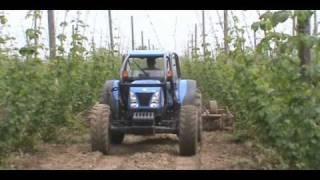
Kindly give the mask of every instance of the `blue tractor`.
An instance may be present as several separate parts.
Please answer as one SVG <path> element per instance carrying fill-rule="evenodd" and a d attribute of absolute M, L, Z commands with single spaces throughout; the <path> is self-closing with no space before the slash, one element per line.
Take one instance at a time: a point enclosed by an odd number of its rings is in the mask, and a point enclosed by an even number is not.
<path fill-rule="evenodd" d="M 120 80 L 110 80 L 106 81 L 101 98 L 100 103 L 95 105 L 90 112 L 89 116 L 91 139 L 91 146 L 93 151 L 99 151 L 107 155 L 112 144 L 121 144 L 124 138 L 125 134 L 150 135 L 160 133 L 165 133 L 176 134 L 179 139 L 179 149 L 180 155 L 187 156 L 195 155 L 201 141 L 202 128 L 201 111 L 201 94 L 198 88 L 195 80 L 181 79 L 181 75 L 179 58 L 176 53 L 150 50 L 134 50 L 124 56 L 120 73 Z"/>

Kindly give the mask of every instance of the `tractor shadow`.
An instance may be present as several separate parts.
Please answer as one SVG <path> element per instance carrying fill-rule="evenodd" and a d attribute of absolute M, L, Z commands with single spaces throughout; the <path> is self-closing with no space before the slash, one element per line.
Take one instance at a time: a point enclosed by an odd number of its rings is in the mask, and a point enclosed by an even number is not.
<path fill-rule="evenodd" d="M 112 145 L 109 155 L 132 155 L 138 153 L 165 153 L 173 155 L 177 155 L 178 153 L 178 138 L 174 135 L 170 135 L 160 134 L 162 135 L 148 136 L 143 136 L 127 135 L 125 138 L 123 143 L 119 145 Z"/>

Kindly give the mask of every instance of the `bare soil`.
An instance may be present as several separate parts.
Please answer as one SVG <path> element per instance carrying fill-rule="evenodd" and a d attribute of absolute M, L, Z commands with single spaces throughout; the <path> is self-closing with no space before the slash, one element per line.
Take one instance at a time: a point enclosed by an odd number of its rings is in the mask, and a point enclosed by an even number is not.
<path fill-rule="evenodd" d="M 88 141 L 89 137 L 84 137 L 82 141 L 70 144 L 42 144 L 37 152 L 30 154 L 16 155 L 8 159 L 8 167 L 11 169 L 38 169 L 42 170 L 47 169 L 61 169 L 112 170 L 159 170 L 186 169 L 197 170 L 201 169 L 210 170 L 220 169 L 224 170 L 231 169 L 252 169 L 249 162 L 252 162 L 249 148 L 243 144 L 234 142 L 230 132 L 222 131 L 214 131 L 212 132 L 204 132 L 203 137 L 203 141 L 199 152 L 196 156 L 188 157 L 181 157 L 178 153 L 178 138 L 174 135 L 168 135 L 164 134 L 153 136 L 142 136 L 126 135 L 123 144 L 119 145 L 112 145 L 110 155 L 104 155 L 98 152 L 92 152 Z"/>

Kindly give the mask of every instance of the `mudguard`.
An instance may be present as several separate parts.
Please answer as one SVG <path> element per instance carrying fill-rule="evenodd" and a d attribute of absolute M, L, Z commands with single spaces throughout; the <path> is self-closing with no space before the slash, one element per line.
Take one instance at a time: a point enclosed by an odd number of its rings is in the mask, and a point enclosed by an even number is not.
<path fill-rule="evenodd" d="M 107 104 L 110 106 L 112 112 L 112 116 L 115 120 L 119 119 L 119 104 L 120 100 L 119 91 L 119 80 L 107 80 L 105 83 L 102 94 L 102 97 L 100 103 Z"/>
<path fill-rule="evenodd" d="M 180 101 L 181 106 L 184 105 L 193 105 L 195 103 L 197 92 L 197 84 L 195 80 L 180 80 L 178 84 L 179 84 L 178 91 L 177 93 L 179 98 L 179 103 Z"/>

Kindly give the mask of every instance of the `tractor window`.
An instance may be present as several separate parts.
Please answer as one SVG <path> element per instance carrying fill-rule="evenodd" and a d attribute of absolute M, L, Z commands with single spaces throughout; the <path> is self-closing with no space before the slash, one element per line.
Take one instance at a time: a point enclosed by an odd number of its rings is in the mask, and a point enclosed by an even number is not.
<path fill-rule="evenodd" d="M 165 77 L 164 76 L 164 61 L 163 57 L 160 57 L 156 58 L 129 58 L 129 59 L 125 68 L 129 73 L 129 77 L 134 79 L 147 78 L 156 78 L 156 79 Z"/>

